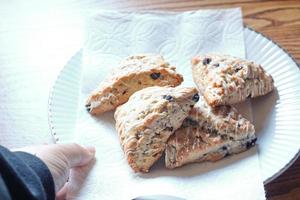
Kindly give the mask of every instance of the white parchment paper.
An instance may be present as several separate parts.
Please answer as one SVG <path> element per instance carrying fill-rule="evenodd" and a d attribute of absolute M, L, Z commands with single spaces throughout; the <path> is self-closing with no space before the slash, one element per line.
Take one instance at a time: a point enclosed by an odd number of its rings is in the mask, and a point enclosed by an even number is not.
<path fill-rule="evenodd" d="M 91 170 L 84 175 L 75 173 L 71 175 L 74 183 L 70 185 L 68 199 L 130 199 L 144 195 L 171 195 L 188 199 L 241 199 L 246 200 L 265 199 L 265 195 L 259 169 L 258 159 L 255 147 L 247 152 L 227 158 L 215 163 L 192 164 L 173 170 L 168 170 L 164 168 L 163 160 L 158 161 L 148 174 L 134 174 L 127 163 L 119 143 L 119 138 L 114 126 L 113 112 L 106 113 L 98 117 L 93 117 L 85 111 L 84 102 L 88 95 L 120 60 L 127 56 L 138 53 L 158 53 L 164 56 L 167 61 L 176 66 L 178 71 L 184 75 L 184 85 L 194 85 L 191 74 L 190 60 L 195 54 L 210 52 L 218 52 L 243 57 L 245 56 L 241 10 L 237 8 L 222 10 L 203 10 L 179 13 L 151 12 L 134 12 L 102 11 L 93 16 L 87 22 L 86 42 L 84 48 L 84 55 L 78 121 L 73 141 L 83 144 L 97 146 L 96 162 L 80 170 L 84 171 L 89 167 Z M 245 103 L 238 108 L 247 118 L 251 119 L 251 107 L 249 103 Z"/>

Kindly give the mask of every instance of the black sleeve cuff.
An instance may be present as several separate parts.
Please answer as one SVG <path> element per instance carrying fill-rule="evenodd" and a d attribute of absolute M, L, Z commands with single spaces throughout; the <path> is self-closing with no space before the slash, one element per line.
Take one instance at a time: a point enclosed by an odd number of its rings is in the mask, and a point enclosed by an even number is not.
<path fill-rule="evenodd" d="M 55 187 L 54 183 L 53 178 L 50 171 L 45 163 L 37 157 L 31 154 L 24 152 L 15 152 L 16 155 L 20 158 L 37 174 L 41 181 L 46 194 L 48 200 L 54 200 L 55 198 Z"/>
<path fill-rule="evenodd" d="M 27 153 L 21 152 L 14 153 L 5 148 L 0 145 L 0 180 L 1 178 L 0 186 L 1 192 L 4 192 L 6 196 L 10 196 L 11 199 L 26 200 L 55 200 L 55 195 L 54 182 L 51 174 L 49 170 L 45 164 L 38 158 L 32 155 Z M 2 200 L 3 195 L 0 195 Z"/>

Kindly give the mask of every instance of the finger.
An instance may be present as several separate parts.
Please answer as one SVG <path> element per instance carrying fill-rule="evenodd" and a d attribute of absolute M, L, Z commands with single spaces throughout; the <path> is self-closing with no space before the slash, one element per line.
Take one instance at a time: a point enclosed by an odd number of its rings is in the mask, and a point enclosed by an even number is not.
<path fill-rule="evenodd" d="M 67 195 L 68 187 L 68 182 L 66 183 L 65 184 L 57 193 L 56 196 L 56 200 L 65 200 Z"/>
<path fill-rule="evenodd" d="M 91 161 L 95 156 L 95 151 L 96 151 L 94 147 L 84 147 L 80 145 L 76 144 L 63 144 L 59 146 L 60 150 L 64 155 L 67 160 L 68 163 L 70 168 L 77 167 L 85 165 Z"/>

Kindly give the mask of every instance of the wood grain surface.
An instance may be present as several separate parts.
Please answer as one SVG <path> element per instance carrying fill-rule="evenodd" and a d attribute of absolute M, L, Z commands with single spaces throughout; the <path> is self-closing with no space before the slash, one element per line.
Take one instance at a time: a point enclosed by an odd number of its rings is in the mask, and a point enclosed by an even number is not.
<path fill-rule="evenodd" d="M 69 29 L 61 21 L 61 17 L 70 14 L 73 18 L 67 19 L 73 23 L 74 27 L 79 20 L 90 8 L 99 9 L 164 10 L 181 11 L 211 8 L 219 8 L 242 7 L 244 23 L 267 36 L 289 52 L 300 63 L 300 0 L 215 0 L 90 0 L 69 0 L 63 1 L 55 0 L 42 3 L 36 0 L 16 1 L 0 1 L 0 84 L 6 87 L 0 87 L 0 113 L 0 125 L 2 132 L 7 132 L 6 141 L 19 139 L 22 145 L 35 144 L 45 141 L 46 135 L 35 137 L 26 142 L 26 132 L 34 131 L 39 133 L 48 130 L 46 107 L 48 92 L 44 88 L 50 87 L 58 73 L 59 69 L 54 69 L 54 66 L 62 66 L 75 51 L 81 44 L 80 40 L 81 34 L 75 35 L 77 28 Z M 265 185 L 267 200 L 295 200 L 300 199 L 300 158 L 290 168 L 272 182 Z M 47 13 L 51 16 L 57 14 L 59 21 L 45 23 L 40 15 Z M 35 94 L 33 102 L 31 98 L 24 97 L 24 92 L 19 88 L 26 88 Z M 58 33 L 57 26 L 66 30 L 66 36 Z M 36 27 L 40 21 L 45 31 L 41 31 Z M 34 119 L 43 122 L 38 126 L 34 124 Z M 53 58 L 51 62 L 43 63 L 43 59 Z M 38 114 L 32 114 L 36 109 L 44 110 Z M 60 38 L 60 44 L 50 41 L 50 37 L 55 41 Z M 15 84 L 17 76 L 23 83 Z M 47 40 L 38 37 L 42 34 L 46 35 Z M 73 33 L 73 40 L 68 40 L 69 35 Z M 23 104 L 19 101 L 17 97 L 21 97 Z M 21 134 L 21 137 L 16 137 L 16 134 Z M 48 53 L 43 52 L 48 48 Z M 0 138 L 0 144 L 4 143 Z M 37 57 L 38 52 L 42 55 Z M 9 128 L 8 124 L 15 129 Z M 15 115 L 11 114 L 15 110 Z M 52 139 L 48 137 L 49 142 Z M 41 86 L 43 82 L 45 86 Z"/>

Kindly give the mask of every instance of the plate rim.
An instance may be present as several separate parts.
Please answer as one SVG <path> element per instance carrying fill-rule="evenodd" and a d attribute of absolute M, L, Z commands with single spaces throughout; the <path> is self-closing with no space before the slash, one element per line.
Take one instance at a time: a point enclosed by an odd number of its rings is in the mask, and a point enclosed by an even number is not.
<path fill-rule="evenodd" d="M 289 162 L 280 169 L 274 174 L 270 177 L 265 180 L 263 180 L 264 185 L 266 185 L 268 184 L 277 178 L 290 168 L 295 162 L 299 157 L 300 155 L 300 147 L 298 147 L 298 151 L 297 152 Z M 254 32 L 259 35 L 260 35 L 268 40 L 274 45 L 281 49 L 287 56 L 291 58 L 291 59 L 295 64 L 298 68 L 299 71 L 300 69 L 300 65 L 296 60 L 293 55 L 292 55 L 284 48 L 276 42 L 269 37 L 264 34 L 260 32 L 259 32 L 253 28 L 248 26 L 245 26 L 244 28 Z"/>
<path fill-rule="evenodd" d="M 47 110 L 48 123 L 51 135 L 53 139 L 53 142 L 56 143 L 59 141 L 59 137 L 56 132 L 55 129 L 52 118 L 51 105 L 52 107 L 53 98 L 55 90 L 55 87 L 61 75 L 65 70 L 68 63 L 71 60 L 82 52 L 82 48 L 81 48 L 77 51 L 72 56 L 62 68 L 58 73 L 58 74 L 50 89 L 48 99 L 48 106 Z M 287 163 L 275 173 L 271 176 L 269 177 L 265 180 L 263 180 L 264 185 L 268 184 L 278 177 L 292 166 L 299 157 L 300 155 L 300 147 L 298 147 L 298 151 L 297 152 L 289 162 Z M 291 59 L 295 64 L 298 68 L 300 71 L 300 65 L 296 60 L 293 55 L 292 55 L 284 48 L 276 42 L 271 39 L 271 38 L 260 32 L 259 32 L 253 28 L 245 25 L 243 31 L 248 30 L 253 32 L 265 38 L 284 52 L 287 56 L 291 58 Z"/>

